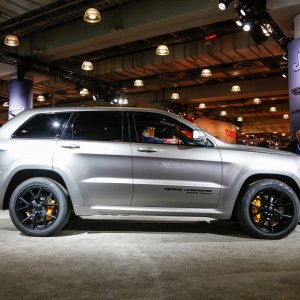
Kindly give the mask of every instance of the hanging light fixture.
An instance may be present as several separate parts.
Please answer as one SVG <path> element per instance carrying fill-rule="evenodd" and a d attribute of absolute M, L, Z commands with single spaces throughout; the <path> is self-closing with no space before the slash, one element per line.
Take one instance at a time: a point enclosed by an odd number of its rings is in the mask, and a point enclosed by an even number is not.
<path fill-rule="evenodd" d="M 16 35 L 10 34 L 12 35 L 8 35 L 5 37 L 4 44 L 8 46 L 14 47 L 19 45 L 19 43 L 18 39 Z"/>
<path fill-rule="evenodd" d="M 156 55 L 163 56 L 169 55 L 169 50 L 167 46 L 165 45 L 159 45 L 156 50 Z"/>
<path fill-rule="evenodd" d="M 9 105 L 9 103 L 7 102 L 3 102 L 2 106 L 4 107 L 8 107 Z"/>
<path fill-rule="evenodd" d="M 134 82 L 134 87 L 143 87 L 143 85 L 144 85 L 142 80 L 140 79 L 136 79 Z"/>
<path fill-rule="evenodd" d="M 88 71 L 93 70 L 93 66 L 92 62 L 88 61 L 84 61 L 82 64 L 82 67 L 80 67 L 84 70 Z"/>
<path fill-rule="evenodd" d="M 124 106 L 125 105 L 128 105 L 128 99 L 125 98 L 123 101 Z"/>
<path fill-rule="evenodd" d="M 276 112 L 277 110 L 277 108 L 273 106 L 274 107 L 270 107 L 269 111 L 272 112 Z"/>
<path fill-rule="evenodd" d="M 235 92 L 236 93 L 241 92 L 241 89 L 239 85 L 233 85 L 231 89 L 231 92 Z"/>
<path fill-rule="evenodd" d="M 171 99 L 174 100 L 178 100 L 180 98 L 179 93 L 172 93 L 171 95 Z"/>
<path fill-rule="evenodd" d="M 289 119 L 289 114 L 283 114 L 283 119 Z"/>
<path fill-rule="evenodd" d="M 227 114 L 226 110 L 222 110 L 220 113 L 220 116 L 227 116 Z"/>
<path fill-rule="evenodd" d="M 260 98 L 257 97 L 253 99 L 253 104 L 261 104 L 261 102 Z"/>
<path fill-rule="evenodd" d="M 88 8 L 85 12 L 84 17 L 84 21 L 91 23 L 96 23 L 100 21 L 101 21 L 101 17 L 99 11 L 95 8 Z"/>
<path fill-rule="evenodd" d="M 45 96 L 43 95 L 38 95 L 37 100 L 37 101 L 42 102 L 46 101 L 45 100 Z"/>
<path fill-rule="evenodd" d="M 80 94 L 81 96 L 85 96 L 89 94 L 89 92 L 87 88 L 82 88 L 82 90 L 80 90 Z"/>
<path fill-rule="evenodd" d="M 201 72 L 201 77 L 211 77 L 212 75 L 212 73 L 210 69 L 206 68 L 207 69 L 203 69 Z"/>
<path fill-rule="evenodd" d="M 206 108 L 206 104 L 204 103 L 200 103 L 199 106 L 200 109 L 205 109 Z"/>
<path fill-rule="evenodd" d="M 239 122 L 243 122 L 243 117 L 238 117 L 237 120 Z"/>

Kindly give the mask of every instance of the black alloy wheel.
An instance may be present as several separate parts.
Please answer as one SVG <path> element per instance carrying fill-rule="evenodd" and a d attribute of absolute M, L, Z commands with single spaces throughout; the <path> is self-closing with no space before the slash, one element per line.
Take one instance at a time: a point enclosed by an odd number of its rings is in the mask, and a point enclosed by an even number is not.
<path fill-rule="evenodd" d="M 299 218 L 299 199 L 290 186 L 278 180 L 270 180 L 266 179 L 253 183 L 246 192 L 244 197 L 240 201 L 238 209 L 238 217 L 241 224 L 248 232 L 258 238 L 275 239 L 283 238 L 293 231 L 297 225 Z"/>
<path fill-rule="evenodd" d="M 34 178 L 25 181 L 18 186 L 13 193 L 10 202 L 10 215 L 14 224 L 19 230 L 27 235 L 38 236 L 47 236 L 53 234 L 60 229 L 67 223 L 70 213 L 70 211 L 66 195 L 58 183 L 46 178 Z"/>

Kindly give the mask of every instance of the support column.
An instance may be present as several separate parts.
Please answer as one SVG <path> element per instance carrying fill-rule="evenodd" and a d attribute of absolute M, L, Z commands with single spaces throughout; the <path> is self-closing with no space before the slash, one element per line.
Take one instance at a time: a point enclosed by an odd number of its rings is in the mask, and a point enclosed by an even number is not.
<path fill-rule="evenodd" d="M 294 40 L 288 44 L 288 67 L 289 89 L 289 103 L 290 117 L 291 137 L 292 141 L 296 139 L 296 131 L 300 129 L 300 14 L 294 18 Z"/>
<path fill-rule="evenodd" d="M 26 78 L 20 79 L 19 80 L 17 76 L 16 77 L 12 77 L 10 81 L 9 94 L 9 100 L 8 119 L 12 118 L 19 113 L 24 110 L 29 109 L 33 107 L 33 81 L 30 79 Z"/>

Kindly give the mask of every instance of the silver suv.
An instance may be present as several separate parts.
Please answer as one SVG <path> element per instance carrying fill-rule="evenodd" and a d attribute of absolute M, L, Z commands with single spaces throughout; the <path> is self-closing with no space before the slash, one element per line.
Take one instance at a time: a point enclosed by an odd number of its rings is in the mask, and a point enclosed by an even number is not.
<path fill-rule="evenodd" d="M 184 119 L 163 111 L 157 110 L 126 108 L 84 108 L 53 108 L 26 110 L 12 119 L 0 129 L 0 208 L 9 209 L 11 218 L 15 226 L 23 233 L 34 236 L 48 236 L 60 230 L 69 220 L 71 213 L 80 216 L 107 214 L 183 216 L 203 216 L 221 219 L 237 218 L 244 229 L 257 238 L 276 239 L 284 237 L 294 230 L 299 220 L 300 172 L 300 158 L 293 154 L 275 150 L 226 144 Z"/>

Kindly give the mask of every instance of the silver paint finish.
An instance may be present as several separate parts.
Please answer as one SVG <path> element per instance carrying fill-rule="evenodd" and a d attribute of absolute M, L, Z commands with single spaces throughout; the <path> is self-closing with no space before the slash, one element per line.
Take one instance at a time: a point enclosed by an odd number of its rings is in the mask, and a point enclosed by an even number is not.
<path fill-rule="evenodd" d="M 212 142 L 213 147 L 192 146 L 157 144 L 147 144 L 123 142 L 104 142 L 65 140 L 11 138 L 12 133 L 29 118 L 38 113 L 52 113 L 66 111 L 78 111 L 95 110 L 108 111 L 112 110 L 154 112 L 167 115 L 184 123 L 193 129 L 200 130 L 197 126 L 169 113 L 157 110 L 128 108 L 54 108 L 28 110 L 21 113 L 15 117 L 0 129 L 0 208 L 3 208 L 3 199 L 8 185 L 15 172 L 28 169 L 51 170 L 56 172 L 63 178 L 70 196 L 75 212 L 79 215 L 87 215 L 107 213 L 116 214 L 132 214 L 183 215 L 206 216 L 225 219 L 230 217 L 242 185 L 250 176 L 286 176 L 300 186 L 300 157 L 289 153 L 269 149 L 226 144 L 205 133 L 207 139 Z"/>

